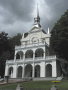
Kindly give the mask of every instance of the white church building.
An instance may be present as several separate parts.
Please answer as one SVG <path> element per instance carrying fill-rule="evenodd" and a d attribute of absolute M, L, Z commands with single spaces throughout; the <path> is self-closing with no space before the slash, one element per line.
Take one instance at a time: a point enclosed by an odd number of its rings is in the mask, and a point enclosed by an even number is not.
<path fill-rule="evenodd" d="M 9 76 L 11 78 L 29 78 L 27 77 L 36 78 L 40 78 L 44 77 L 42 78 L 50 77 L 52 78 L 61 76 L 61 72 L 59 63 L 57 62 L 58 60 L 56 56 L 56 55 L 49 56 L 49 51 L 50 39 L 51 35 L 48 28 L 48 32 L 47 33 L 45 32 L 40 24 L 40 18 L 39 13 L 37 10 L 37 15 L 34 19 L 34 23 L 32 27 L 28 33 L 29 34 L 25 37 L 23 33 L 21 40 L 21 45 L 19 46 L 15 46 L 15 51 L 14 60 L 8 60 L 6 61 L 5 72 L 5 76 Z"/>

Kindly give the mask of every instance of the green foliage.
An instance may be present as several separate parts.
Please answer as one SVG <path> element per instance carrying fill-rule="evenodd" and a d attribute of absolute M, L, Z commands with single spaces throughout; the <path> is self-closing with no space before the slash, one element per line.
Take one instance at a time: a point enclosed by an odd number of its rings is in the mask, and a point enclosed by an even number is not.
<path fill-rule="evenodd" d="M 14 44 L 13 45 L 13 46 L 17 45 L 21 45 L 20 38 L 21 40 L 22 36 L 19 32 L 17 35 L 9 39 L 10 43 Z"/>
<path fill-rule="evenodd" d="M 4 74 L 5 64 L 5 60 L 6 60 L 10 57 L 9 48 L 11 47 L 9 47 L 8 34 L 4 32 L 1 32 L 0 35 L 0 75 L 3 76 Z"/>
<path fill-rule="evenodd" d="M 65 14 L 61 16 L 60 21 L 59 19 L 53 28 L 51 32 L 51 39 L 50 42 L 51 40 L 50 44 L 51 42 L 51 47 L 55 52 L 58 57 L 61 57 L 67 60 L 68 60 L 68 52 L 67 54 L 68 50 L 68 10 L 64 13 Z"/>
<path fill-rule="evenodd" d="M 10 59 L 13 59 L 14 58 L 15 46 L 17 46 L 21 45 L 20 38 L 21 40 L 22 36 L 19 32 L 17 35 L 9 39 L 10 49 L 11 49 L 10 52 L 11 54 Z"/>
<path fill-rule="evenodd" d="M 21 34 L 18 33 L 17 35 L 11 38 L 9 38 L 7 33 L 3 32 L 1 32 L 0 35 L 0 76 L 3 77 L 4 76 L 5 66 L 5 61 L 11 59 L 15 58 L 14 57 L 14 53 L 15 45 L 20 45 L 21 43 L 20 44 Z"/>

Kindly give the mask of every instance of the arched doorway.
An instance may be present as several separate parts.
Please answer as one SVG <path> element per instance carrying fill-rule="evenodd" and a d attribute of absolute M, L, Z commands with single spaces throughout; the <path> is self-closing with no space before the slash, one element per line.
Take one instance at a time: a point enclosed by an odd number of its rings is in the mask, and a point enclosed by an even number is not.
<path fill-rule="evenodd" d="M 13 67 L 10 67 L 8 71 L 8 74 L 11 79 L 13 76 Z"/>
<path fill-rule="evenodd" d="M 47 64 L 46 67 L 46 77 L 52 77 L 52 65 L 51 64 Z"/>
<path fill-rule="evenodd" d="M 33 65 L 29 64 L 25 66 L 25 77 L 32 77 L 32 66 Z"/>
<path fill-rule="evenodd" d="M 42 48 L 38 48 L 35 52 L 35 57 L 43 57 L 44 53 L 44 50 Z"/>
<path fill-rule="evenodd" d="M 40 77 L 40 65 L 36 65 L 35 68 L 35 77 Z"/>
<path fill-rule="evenodd" d="M 22 78 L 22 68 L 23 70 L 22 66 L 19 66 L 17 70 L 17 76 L 18 78 Z"/>

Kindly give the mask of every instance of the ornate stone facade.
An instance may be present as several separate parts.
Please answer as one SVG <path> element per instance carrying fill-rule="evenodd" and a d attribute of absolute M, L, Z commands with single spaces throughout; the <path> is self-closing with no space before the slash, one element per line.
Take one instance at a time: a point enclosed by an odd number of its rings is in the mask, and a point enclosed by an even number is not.
<path fill-rule="evenodd" d="M 58 76 L 57 71 L 58 73 L 57 66 L 57 60 L 56 56 L 49 56 L 49 52 L 50 36 L 51 36 L 48 28 L 48 33 L 45 32 L 42 28 L 40 24 L 40 20 L 39 13 L 38 13 L 36 18 L 34 18 L 34 23 L 30 31 L 29 31 L 27 36 L 25 38 L 24 36 L 24 32 L 21 40 L 21 46 L 15 46 L 15 51 L 14 60 L 7 60 L 6 63 L 5 72 L 5 76 L 8 76 L 9 74 L 10 78 L 17 78 L 32 77 L 34 78 L 39 77 L 56 77 Z"/>

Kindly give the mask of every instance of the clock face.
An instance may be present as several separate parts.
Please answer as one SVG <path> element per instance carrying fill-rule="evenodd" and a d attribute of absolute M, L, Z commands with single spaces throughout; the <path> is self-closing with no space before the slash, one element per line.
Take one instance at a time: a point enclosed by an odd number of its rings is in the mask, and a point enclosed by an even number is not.
<path fill-rule="evenodd" d="M 33 43 L 38 43 L 39 41 L 37 37 L 33 37 L 32 40 Z"/>

